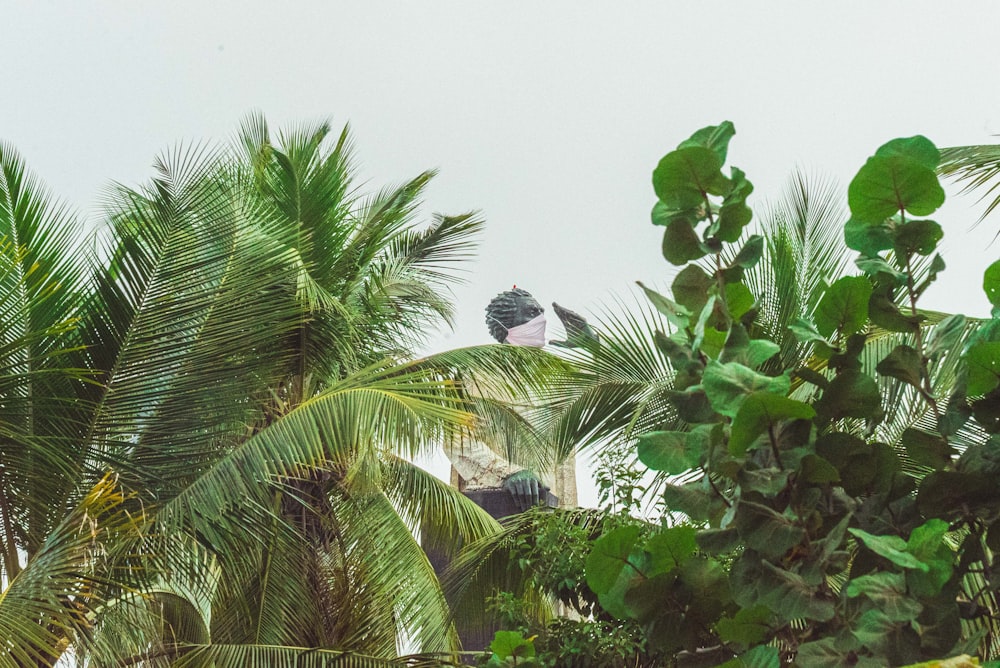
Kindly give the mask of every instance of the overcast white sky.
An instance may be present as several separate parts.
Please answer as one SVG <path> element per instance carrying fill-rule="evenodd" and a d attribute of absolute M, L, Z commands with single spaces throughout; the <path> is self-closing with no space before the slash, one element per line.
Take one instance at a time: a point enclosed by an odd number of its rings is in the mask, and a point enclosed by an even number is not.
<path fill-rule="evenodd" d="M 665 286 L 672 274 L 659 252 L 661 229 L 650 225 L 651 171 L 661 156 L 699 127 L 732 119 L 737 129 L 728 160 L 745 170 L 757 188 L 751 203 L 779 195 L 793 167 L 836 178 L 844 186 L 877 146 L 892 137 L 924 134 L 940 146 L 989 143 L 1000 130 L 1000 2 L 613 2 L 561 1 L 307 2 L 37 2 L 5 0 L 0 5 L 0 38 L 6 61 L 0 73 L 0 139 L 13 143 L 54 191 L 85 213 L 92 212 L 103 186 L 112 180 L 135 183 L 149 177 L 154 154 L 181 139 L 225 139 L 248 109 L 263 109 L 273 125 L 326 117 L 353 125 L 363 176 L 375 187 L 405 179 L 433 166 L 441 170 L 427 197 L 429 210 L 452 213 L 481 208 L 489 222 L 468 286 L 458 291 L 460 310 L 456 331 L 434 341 L 437 348 L 488 342 L 482 309 L 492 296 L 516 283 L 546 304 L 554 300 L 585 313 L 629 292 L 636 279 Z M 980 211 L 973 198 L 952 197 L 936 218 L 945 227 L 944 255 L 949 267 L 924 306 L 982 316 L 989 311 L 980 285 L 985 267 L 999 256 L 1000 213 L 970 231 Z"/>

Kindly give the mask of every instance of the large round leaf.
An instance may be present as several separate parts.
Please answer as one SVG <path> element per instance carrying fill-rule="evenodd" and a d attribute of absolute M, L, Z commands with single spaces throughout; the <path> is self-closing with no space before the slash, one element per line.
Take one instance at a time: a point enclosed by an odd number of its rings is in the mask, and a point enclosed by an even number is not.
<path fill-rule="evenodd" d="M 653 184 L 657 197 L 671 209 L 688 209 L 705 204 L 706 195 L 723 195 L 730 183 L 721 172 L 722 161 L 716 152 L 702 146 L 689 146 L 672 151 L 662 158 L 653 174 Z"/>

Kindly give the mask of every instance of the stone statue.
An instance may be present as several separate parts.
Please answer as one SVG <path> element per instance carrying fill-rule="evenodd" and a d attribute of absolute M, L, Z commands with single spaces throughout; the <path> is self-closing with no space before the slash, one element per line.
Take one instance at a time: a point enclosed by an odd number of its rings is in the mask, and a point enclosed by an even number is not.
<path fill-rule="evenodd" d="M 560 507 L 574 507 L 577 502 L 575 471 L 575 458 L 571 457 L 548 472 L 536 473 L 523 467 L 515 465 L 481 443 L 474 442 L 448 446 L 446 450 L 453 467 L 453 480 L 464 490 L 491 488 L 504 488 L 511 494 L 518 508 L 523 510 L 539 504 L 549 490 L 558 498 Z M 486 308 L 486 323 L 491 335 L 501 344 L 542 347 L 546 344 L 544 308 L 526 291 L 515 286 L 512 290 L 505 291 L 496 296 Z M 566 341 L 551 341 L 553 345 L 564 347 L 588 347 L 599 341 L 596 333 L 590 328 L 585 319 L 574 312 L 553 303 L 553 308 L 566 330 Z"/>

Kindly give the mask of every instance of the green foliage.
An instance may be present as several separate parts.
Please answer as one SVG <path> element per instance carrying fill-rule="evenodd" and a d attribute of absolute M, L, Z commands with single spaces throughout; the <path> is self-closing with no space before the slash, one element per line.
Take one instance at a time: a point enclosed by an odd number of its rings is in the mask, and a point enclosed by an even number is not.
<path fill-rule="evenodd" d="M 752 290 L 745 273 L 763 256 L 758 236 L 732 249 L 751 217 L 744 200 L 751 187 L 739 169 L 722 172 L 734 129 L 726 123 L 699 131 L 662 159 L 654 172 L 654 224 L 665 225 L 664 257 L 681 268 L 673 283 L 673 298 L 645 290 L 655 307 L 679 330 L 673 336 L 657 335 L 656 342 L 674 364 L 676 390 L 666 395 L 680 419 L 669 427 L 649 431 L 637 439 L 638 461 L 655 470 L 686 478 L 662 488 L 665 507 L 703 525 L 667 529 L 647 538 L 636 526 L 623 526 L 593 541 L 586 562 L 587 583 L 609 613 L 641 624 L 650 643 L 683 664 L 689 652 L 721 652 L 715 663 L 726 665 L 898 665 L 963 653 L 978 646 L 992 658 L 997 641 L 985 616 L 996 614 L 1000 575 L 992 556 L 1000 530 L 989 531 L 1000 511 L 1000 445 L 1000 322 L 924 314 L 915 304 L 945 266 L 936 250 L 945 230 L 926 218 L 945 201 L 937 176 L 940 152 L 922 136 L 889 141 L 871 156 L 848 187 L 850 215 L 843 228 L 847 246 L 858 251 L 859 276 L 834 277 L 810 296 L 805 315 L 786 319 L 795 347 L 759 319 L 760 295 Z M 999 264 L 987 269 L 983 287 L 996 305 Z"/>

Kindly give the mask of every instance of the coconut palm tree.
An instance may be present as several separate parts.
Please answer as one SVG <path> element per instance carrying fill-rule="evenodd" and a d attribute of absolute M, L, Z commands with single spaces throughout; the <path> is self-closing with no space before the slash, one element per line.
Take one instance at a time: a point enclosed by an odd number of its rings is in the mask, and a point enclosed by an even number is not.
<path fill-rule="evenodd" d="M 0 315 L 5 323 L 0 484 L 5 590 L 0 602 L 0 628 L 18 663 L 53 663 L 69 648 L 92 665 L 336 663 L 340 665 L 412 665 L 416 658 L 399 662 L 401 643 L 434 656 L 457 649 L 447 604 L 413 529 L 422 527 L 425 541 L 450 545 L 477 540 L 498 529 L 495 522 L 465 498 L 408 461 L 446 438 L 467 438 L 481 411 L 449 371 L 458 368 L 514 392 L 534 385 L 559 363 L 545 353 L 500 346 L 461 350 L 413 362 L 412 352 L 429 330 L 449 322 L 453 310 L 448 291 L 456 264 L 470 256 L 481 221 L 475 214 L 438 218 L 421 230 L 415 223 L 420 196 L 432 172 L 365 198 L 354 190 L 349 132 L 332 135 L 328 123 L 302 126 L 273 138 L 262 115 L 248 116 L 231 148 L 179 147 L 156 161 L 157 176 L 143 188 L 114 187 L 106 196 L 104 222 L 87 245 L 63 209 L 50 204 L 9 148 L 3 151 L 3 267 Z M 44 606 L 31 608 L 16 593 L 33 591 L 39 581 L 52 585 Z"/>

